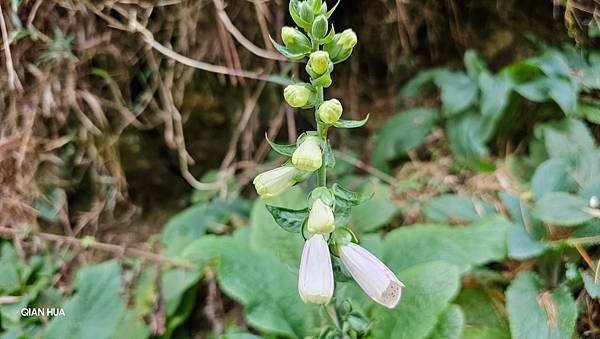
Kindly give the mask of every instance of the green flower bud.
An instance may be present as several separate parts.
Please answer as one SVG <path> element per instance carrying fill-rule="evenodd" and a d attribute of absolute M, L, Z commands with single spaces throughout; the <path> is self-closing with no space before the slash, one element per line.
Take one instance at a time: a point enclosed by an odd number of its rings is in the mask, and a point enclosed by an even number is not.
<path fill-rule="evenodd" d="M 323 102 L 318 109 L 318 115 L 321 121 L 327 124 L 333 125 L 338 121 L 342 114 L 343 108 L 339 100 L 335 99 L 331 99 Z"/>
<path fill-rule="evenodd" d="M 295 28 L 284 26 L 281 32 L 282 40 L 286 47 L 290 48 L 299 49 L 310 49 L 311 45 L 310 41 L 309 41 L 308 37 Z"/>
<path fill-rule="evenodd" d="M 292 154 L 292 164 L 297 168 L 304 171 L 311 172 L 318 170 L 322 165 L 322 151 L 320 145 L 321 141 L 318 137 L 312 136 L 306 136 L 302 141 L 302 142 L 298 147 Z"/>
<path fill-rule="evenodd" d="M 328 24 L 327 18 L 323 15 L 319 15 L 314 21 L 312 25 L 312 31 L 311 29 L 312 37 L 318 39 L 322 39 L 327 34 Z"/>
<path fill-rule="evenodd" d="M 285 166 L 283 167 L 279 167 L 260 174 L 255 177 L 253 183 L 258 194 L 264 199 L 272 198 L 279 195 L 287 190 L 297 183 L 296 177 L 300 172 L 297 168 L 290 166 Z"/>
<path fill-rule="evenodd" d="M 315 73 L 321 75 L 328 71 L 330 59 L 328 53 L 324 51 L 317 51 L 310 54 L 309 61 L 310 66 Z"/>
<path fill-rule="evenodd" d="M 357 43 L 357 36 L 355 32 L 351 29 L 347 29 L 342 32 L 338 41 L 338 45 L 339 44 L 345 49 L 350 49 L 354 47 Z"/>
<path fill-rule="evenodd" d="M 320 200 L 328 206 L 333 208 L 335 204 L 335 197 L 333 193 L 328 188 L 323 186 L 319 186 L 314 189 L 311 192 L 308 197 L 308 206 L 312 206 L 316 200 Z"/>
<path fill-rule="evenodd" d="M 298 108 L 306 106 L 309 102 L 313 93 L 306 84 L 294 84 L 292 85 L 288 85 L 284 90 L 284 97 L 286 101 L 290 106 Z"/>
<path fill-rule="evenodd" d="M 312 9 L 310 5 L 306 2 L 301 2 L 299 5 L 298 12 L 298 16 L 299 14 L 300 18 L 307 22 L 307 23 L 312 24 L 314 18 L 314 14 Z"/>
<path fill-rule="evenodd" d="M 334 222 L 334 215 L 332 209 L 322 201 L 318 198 L 311 207 L 307 223 L 307 229 L 310 233 L 317 234 L 324 234 L 331 233 L 335 229 Z"/>

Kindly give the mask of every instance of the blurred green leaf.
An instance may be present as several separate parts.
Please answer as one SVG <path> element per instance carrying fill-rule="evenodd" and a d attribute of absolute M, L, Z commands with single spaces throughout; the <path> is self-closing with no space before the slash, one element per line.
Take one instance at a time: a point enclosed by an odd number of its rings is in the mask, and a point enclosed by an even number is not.
<path fill-rule="evenodd" d="M 577 308 L 575 302 L 567 289 L 563 287 L 552 291 L 545 291 L 539 278 L 534 272 L 521 272 L 508 288 L 506 293 L 508 314 L 510 321 L 511 334 L 514 339 L 537 339 L 570 338 L 573 334 L 577 317 Z"/>
<path fill-rule="evenodd" d="M 19 265 L 21 261 L 17 253 L 9 242 L 2 242 L 0 248 L 0 291 L 1 295 L 9 295 L 13 292 L 19 289 L 21 285 L 19 275 Z"/>
<path fill-rule="evenodd" d="M 581 272 L 582 280 L 583 278 L 585 288 L 588 294 L 593 298 L 600 298 L 600 285 L 597 281 L 596 283 L 594 277 L 587 272 Z M 596 272 L 596 275 L 600 277 L 600 273 Z"/>
<path fill-rule="evenodd" d="M 467 112 L 446 121 L 446 130 L 452 151 L 457 162 L 469 165 L 475 168 L 482 168 L 485 163 L 484 157 L 487 155 L 488 150 L 486 145 L 488 129 L 482 116 L 472 112 Z"/>
<path fill-rule="evenodd" d="M 398 266 L 393 263 L 389 263 L 392 270 L 398 273 L 398 277 L 405 285 L 402 297 L 397 307 L 391 310 L 378 305 L 373 308 L 373 315 L 378 321 L 377 325 L 373 327 L 372 332 L 373 338 L 387 338 L 393 333 L 395 339 L 417 339 L 424 338 L 434 330 L 437 321 L 459 289 L 459 278 L 457 269 L 452 265 L 441 262 L 431 262 L 424 264 L 418 265 L 402 270 L 402 266 Z"/>
<path fill-rule="evenodd" d="M 428 339 L 460 339 L 462 334 L 465 323 L 465 318 L 463 313 L 460 307 L 456 305 L 450 305 L 441 315 L 438 319 L 438 321 L 432 333 L 427 336 Z"/>
<path fill-rule="evenodd" d="M 490 339 L 511 339 L 508 322 L 506 318 L 506 312 L 504 308 L 502 300 L 493 299 L 490 294 L 481 289 L 475 288 L 463 288 L 455 301 L 462 308 L 465 318 L 465 328 L 462 337 L 464 339 L 479 339 L 483 338 Z M 503 297 L 500 291 L 489 289 L 485 290 L 496 292 L 492 295 Z"/>
<path fill-rule="evenodd" d="M 129 339 L 133 338 L 138 339 L 145 339 L 150 337 L 151 333 L 150 329 L 139 316 L 135 312 L 131 310 L 127 310 L 124 315 L 119 324 L 116 331 L 109 337 L 112 339 Z"/>
<path fill-rule="evenodd" d="M 390 187 L 377 181 L 371 181 L 371 185 L 367 185 L 372 187 L 364 190 L 372 190 L 373 193 L 372 198 L 365 201 L 352 209 L 350 215 L 350 223 L 353 228 L 362 232 L 372 232 L 389 223 L 392 218 L 398 213 L 398 206 L 390 199 Z M 365 197 L 369 195 L 364 193 Z"/>
<path fill-rule="evenodd" d="M 534 257 L 542 253 L 549 246 L 533 239 L 529 233 L 520 225 L 514 225 L 511 229 L 508 240 L 508 252 L 510 257 L 515 259 L 522 260 Z"/>
<path fill-rule="evenodd" d="M 418 108 L 398 113 L 392 118 L 388 120 L 375 139 L 375 149 L 372 158 L 372 162 L 376 168 L 384 170 L 388 167 L 386 162 L 405 154 L 409 151 L 421 145 L 424 141 L 425 137 L 429 134 L 435 123 L 437 112 L 433 110 L 425 108 Z"/>
<path fill-rule="evenodd" d="M 455 265 L 462 273 L 474 266 L 504 259 L 507 254 L 507 238 L 510 227 L 510 223 L 505 219 L 497 215 L 492 215 L 465 227 L 453 227 L 445 225 L 418 225 L 398 228 L 389 233 L 384 240 L 384 254 L 385 262 L 398 270 L 404 269 L 420 263 L 432 261 L 442 261 Z"/>
<path fill-rule="evenodd" d="M 553 192 L 547 194 L 535 204 L 535 211 L 544 222 L 551 224 L 562 226 L 577 226 L 593 218 L 594 217 L 585 211 L 588 206 L 588 202 L 583 198 L 562 192 Z"/>
<path fill-rule="evenodd" d="M 100 264 L 82 267 L 77 273 L 74 284 L 77 291 L 63 306 L 65 315 L 52 318 L 44 334 L 44 339 L 80 339 L 91 338 L 95 339 L 110 338 L 117 328 L 125 310 L 125 304 L 121 296 L 121 268 L 117 262 L 112 260 Z"/>
<path fill-rule="evenodd" d="M 537 167 L 531 180 L 532 188 L 535 200 L 539 200 L 547 194 L 551 192 L 568 191 L 575 187 L 575 182 L 570 177 L 568 162 L 563 159 L 559 158 L 550 158 Z"/>
<path fill-rule="evenodd" d="M 465 52 L 464 57 L 464 61 L 465 67 L 470 78 L 477 79 L 481 73 L 487 70 L 487 67 L 484 60 L 481 57 L 476 51 L 470 49 Z"/>
<path fill-rule="evenodd" d="M 442 109 L 448 115 L 452 115 L 461 112 L 465 110 L 474 103 L 477 97 L 478 89 L 477 82 L 470 78 L 464 72 L 454 72 L 445 70 L 436 74 L 434 82 L 440 87 L 441 91 Z"/>
<path fill-rule="evenodd" d="M 471 198 L 454 194 L 445 194 L 431 198 L 423 207 L 422 211 L 429 221 L 440 223 L 474 221 L 491 213 L 495 212 L 493 206 L 476 198 Z"/>

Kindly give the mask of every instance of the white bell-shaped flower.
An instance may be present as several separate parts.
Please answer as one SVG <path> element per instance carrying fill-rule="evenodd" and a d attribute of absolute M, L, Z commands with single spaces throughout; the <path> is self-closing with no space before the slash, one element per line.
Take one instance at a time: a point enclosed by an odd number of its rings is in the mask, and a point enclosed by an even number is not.
<path fill-rule="evenodd" d="M 320 138 L 312 136 L 307 136 L 293 153 L 292 156 L 292 161 L 293 165 L 299 169 L 304 171 L 311 172 L 318 170 L 322 165 L 322 152 L 320 144 Z"/>
<path fill-rule="evenodd" d="M 333 296 L 334 288 L 334 281 L 331 260 L 327 242 L 321 234 L 315 234 L 305 242 L 300 265 L 298 289 L 301 299 L 305 302 L 319 304 L 327 304 Z"/>
<path fill-rule="evenodd" d="M 324 234 L 331 233 L 334 229 L 334 215 L 332 209 L 324 203 L 321 199 L 317 199 L 313 204 L 310 211 L 307 223 L 307 228 L 310 233 L 315 233 Z"/>
<path fill-rule="evenodd" d="M 285 166 L 283 167 L 279 167 L 262 173 L 256 176 L 253 183 L 258 194 L 264 199 L 272 198 L 286 191 L 296 183 L 295 177 L 298 175 L 298 171 L 295 167 L 289 166 Z"/>
<path fill-rule="evenodd" d="M 354 279 L 367 295 L 375 301 L 384 306 L 390 308 L 394 308 L 398 303 L 400 299 L 403 285 L 392 271 L 375 256 L 362 247 L 354 243 L 349 243 L 339 247 L 339 255 L 342 262 L 351 274 Z"/>

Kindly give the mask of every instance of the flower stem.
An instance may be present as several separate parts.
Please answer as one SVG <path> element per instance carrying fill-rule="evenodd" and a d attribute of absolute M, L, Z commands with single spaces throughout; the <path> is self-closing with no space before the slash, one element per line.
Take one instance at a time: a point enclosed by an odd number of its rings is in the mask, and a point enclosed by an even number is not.
<path fill-rule="evenodd" d="M 327 141 L 327 128 L 322 125 L 319 120 L 318 114 L 318 110 L 319 106 L 323 103 L 324 97 L 324 91 L 322 86 L 317 86 L 317 102 L 315 106 L 315 121 L 317 125 L 317 130 L 322 140 L 326 143 Z M 326 171 L 325 158 L 325 154 L 323 151 L 323 158 L 322 165 L 319 169 L 317 174 L 318 182 L 318 186 L 326 186 Z"/>

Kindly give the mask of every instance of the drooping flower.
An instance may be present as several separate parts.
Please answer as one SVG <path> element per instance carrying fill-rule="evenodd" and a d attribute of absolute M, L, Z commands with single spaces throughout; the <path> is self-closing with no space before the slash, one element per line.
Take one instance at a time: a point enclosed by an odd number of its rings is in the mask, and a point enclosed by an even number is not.
<path fill-rule="evenodd" d="M 256 176 L 253 183 L 258 194 L 264 199 L 272 198 L 284 192 L 297 183 L 296 177 L 299 173 L 298 169 L 292 166 L 283 166 L 262 173 Z"/>
<path fill-rule="evenodd" d="M 325 123 L 333 125 L 338 121 L 342 114 L 343 108 L 339 100 L 335 99 L 325 100 L 319 107 L 318 110 L 318 115 L 321 121 Z"/>
<path fill-rule="evenodd" d="M 284 92 L 284 97 L 286 101 L 290 106 L 298 108 L 303 107 L 309 104 L 312 93 L 306 84 L 293 84 L 285 87 Z"/>
<path fill-rule="evenodd" d="M 292 164 L 297 168 L 304 171 L 311 172 L 319 169 L 322 165 L 322 152 L 320 144 L 320 138 L 313 136 L 307 136 L 293 153 L 292 156 Z"/>
<path fill-rule="evenodd" d="M 384 306 L 390 308 L 394 308 L 398 303 L 400 299 L 403 285 L 392 271 L 375 256 L 362 247 L 351 242 L 347 244 L 340 246 L 338 250 L 341 261 L 364 292 L 375 301 Z"/>
<path fill-rule="evenodd" d="M 313 204 L 310 211 L 307 223 L 307 228 L 310 233 L 314 233 L 323 234 L 331 233 L 334 229 L 334 215 L 332 210 L 330 206 L 326 205 L 321 199 L 317 199 Z"/>
<path fill-rule="evenodd" d="M 305 242 L 300 264 L 298 288 L 301 299 L 305 302 L 320 304 L 327 304 L 333 296 L 334 285 L 333 273 L 330 254 L 327 243 L 322 234 L 315 234 Z"/>

